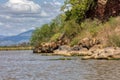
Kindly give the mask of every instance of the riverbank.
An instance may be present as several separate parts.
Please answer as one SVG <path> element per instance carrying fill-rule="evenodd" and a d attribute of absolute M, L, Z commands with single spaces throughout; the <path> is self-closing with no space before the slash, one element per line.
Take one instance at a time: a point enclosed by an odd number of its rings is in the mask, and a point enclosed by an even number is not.
<path fill-rule="evenodd" d="M 24 46 L 26 47 L 18 46 L 6 46 L 4 47 L 0 47 L 0 51 L 4 51 L 17 50 L 32 50 L 34 48 L 31 46 Z"/>
<path fill-rule="evenodd" d="M 69 57 L 74 56 L 81 56 L 82 58 L 80 59 L 85 60 L 93 59 L 98 60 L 120 60 L 120 48 L 118 47 L 113 47 L 99 48 L 95 48 L 95 47 L 88 50 L 87 48 L 83 48 L 79 50 L 73 50 L 73 48 L 71 47 L 69 47 L 66 45 L 62 46 L 58 49 L 53 51 L 55 52 L 51 53 L 38 53 L 41 54 L 44 56 L 65 56 Z"/>
<path fill-rule="evenodd" d="M 43 25 L 42 27 L 36 29 L 32 36 L 31 41 L 32 44 L 35 48 L 33 50 L 34 53 L 51 53 L 54 55 L 74 56 L 85 56 L 81 59 L 87 60 L 85 59 L 105 59 L 109 60 L 114 59 L 120 59 L 120 21 L 119 0 L 115 1 L 114 0 L 110 0 L 102 1 L 104 0 L 93 1 L 89 2 L 89 0 L 85 2 L 83 1 L 80 2 L 82 3 L 75 4 L 78 2 L 69 0 L 71 1 L 64 5 L 64 8 L 67 4 L 74 5 L 70 8 L 72 9 L 65 12 L 65 13 L 58 16 L 52 21 L 51 22 L 51 23 Z"/>
<path fill-rule="evenodd" d="M 65 51 L 56 50 L 53 54 L 53 55 L 57 55 L 70 56 L 82 56 L 82 60 L 94 59 L 101 60 L 101 59 L 104 60 L 102 59 L 109 60 L 120 60 L 120 48 L 116 47 L 118 48 L 112 47 L 109 47 L 101 49 L 97 49 L 83 50 L 75 51 L 71 51 L 63 50 Z"/>

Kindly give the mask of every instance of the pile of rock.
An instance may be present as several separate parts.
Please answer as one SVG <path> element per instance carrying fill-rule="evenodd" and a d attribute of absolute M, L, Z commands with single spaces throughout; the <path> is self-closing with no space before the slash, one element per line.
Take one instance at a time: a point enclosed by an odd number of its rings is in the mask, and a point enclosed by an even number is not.
<path fill-rule="evenodd" d="M 81 40 L 80 41 L 77 45 L 76 45 L 72 47 L 67 46 L 67 45 L 60 46 L 57 50 L 55 50 L 53 54 L 55 55 L 59 55 L 70 56 L 83 56 L 92 54 L 88 51 L 91 49 L 94 49 L 98 48 L 99 44 L 101 43 L 100 40 L 99 40 L 95 38 L 85 38 Z M 96 48 L 94 48 L 94 47 L 95 47 Z"/>
<path fill-rule="evenodd" d="M 108 59 L 106 60 L 113 59 L 120 59 L 120 48 L 109 47 L 105 48 L 102 48 L 100 47 L 101 43 L 100 45 L 101 41 L 100 40 L 93 38 L 85 38 L 81 40 L 78 44 L 78 45 L 73 46 L 75 47 L 71 47 L 67 45 L 62 45 L 59 43 L 54 42 L 46 43 L 41 44 L 41 46 L 35 48 L 34 50 L 35 54 L 36 52 L 39 53 L 52 53 L 52 55 L 56 55 L 69 56 L 83 56 L 82 60 L 83 58 L 84 60 L 89 59 Z"/>
<path fill-rule="evenodd" d="M 57 55 L 68 56 L 86 56 L 91 55 L 89 51 L 89 50 L 84 51 L 84 50 L 75 51 L 69 50 L 71 51 L 65 50 L 61 51 L 59 50 L 55 50 L 53 54 L 53 55 Z"/>
<path fill-rule="evenodd" d="M 120 48 L 116 48 L 110 47 L 108 48 L 100 49 L 89 51 L 90 55 L 88 56 L 83 57 L 82 59 L 86 60 L 87 59 L 108 59 L 106 60 L 115 59 L 120 59 Z"/>
<path fill-rule="evenodd" d="M 53 54 L 56 55 L 71 56 L 83 56 L 83 58 L 81 58 L 85 60 L 88 59 L 108 59 L 106 60 L 115 59 L 120 59 L 120 48 L 111 47 L 103 48 L 100 43 L 101 43 L 101 41 L 97 39 L 93 38 L 84 38 L 84 39 L 80 41 L 78 45 L 76 45 L 73 47 L 65 46 L 61 46 L 61 49 L 59 49 L 55 50 Z"/>
<path fill-rule="evenodd" d="M 78 44 L 78 46 L 80 46 L 82 48 L 87 48 L 88 50 L 96 45 L 102 44 L 101 43 L 101 41 L 99 39 L 95 38 L 85 38 L 81 40 Z"/>
<path fill-rule="evenodd" d="M 61 45 L 66 45 L 67 44 L 67 40 L 58 40 L 60 41 L 52 42 L 42 43 L 41 45 L 37 46 L 33 49 L 33 53 L 53 53 L 55 51 L 53 50 L 59 49 Z"/>
<path fill-rule="evenodd" d="M 63 40 L 65 41 L 61 40 L 54 42 L 43 43 L 40 45 L 34 48 L 33 51 L 35 53 L 52 53 L 56 51 L 54 50 L 60 51 L 58 53 L 61 51 L 86 51 L 93 47 L 93 46 L 98 45 L 100 44 L 100 40 L 93 38 L 85 38 L 83 39 L 76 45 L 72 47 L 65 45 L 68 44 L 67 40 Z"/>
<path fill-rule="evenodd" d="M 59 48 L 60 48 L 61 45 L 65 45 L 69 43 L 69 40 L 65 38 L 65 33 L 63 33 L 56 41 L 46 42 L 47 43 L 42 43 L 38 46 L 37 46 L 33 49 L 33 53 L 53 53 L 54 51 L 55 50 Z"/>
<path fill-rule="evenodd" d="M 42 43 L 42 44 L 38 46 L 33 49 L 33 53 L 53 53 L 54 50 L 58 49 L 59 46 L 60 45 L 54 42 L 49 42 L 51 43 Z"/>
<path fill-rule="evenodd" d="M 94 49 L 90 50 L 92 49 L 88 50 L 81 50 L 77 51 L 65 50 L 59 51 L 61 50 L 55 50 L 53 54 L 53 55 L 57 55 L 70 56 L 83 56 L 82 60 L 83 58 L 83 60 L 92 59 L 104 59 L 108 60 L 115 59 L 120 59 L 120 48 L 108 47 L 109 48 L 97 49 L 92 50 Z"/>

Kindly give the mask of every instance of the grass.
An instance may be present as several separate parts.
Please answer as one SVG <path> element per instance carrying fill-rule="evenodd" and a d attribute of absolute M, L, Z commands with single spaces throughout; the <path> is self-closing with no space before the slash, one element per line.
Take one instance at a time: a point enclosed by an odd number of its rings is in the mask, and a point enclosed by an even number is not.
<path fill-rule="evenodd" d="M 74 45 L 78 44 L 79 40 L 80 40 L 79 37 L 77 37 L 73 38 L 74 39 L 70 42 L 70 46 L 74 46 Z"/>
<path fill-rule="evenodd" d="M 119 35 L 114 34 L 113 36 L 112 34 L 109 38 L 109 44 L 111 44 L 111 45 L 116 47 L 120 47 L 120 35 Z"/>
<path fill-rule="evenodd" d="M 0 51 L 4 51 L 15 50 L 32 50 L 34 48 L 31 46 L 22 47 L 20 46 L 8 46 L 2 47 L 1 45 L 0 50 Z"/>

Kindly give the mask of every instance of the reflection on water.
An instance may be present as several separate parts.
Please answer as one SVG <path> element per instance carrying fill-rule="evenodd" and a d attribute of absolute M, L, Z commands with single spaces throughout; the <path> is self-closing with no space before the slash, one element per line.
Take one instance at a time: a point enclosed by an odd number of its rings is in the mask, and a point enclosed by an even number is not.
<path fill-rule="evenodd" d="M 120 61 L 114 61 L 110 60 L 112 61 L 103 60 L 99 61 L 95 60 L 87 60 L 83 61 L 78 57 L 75 58 L 77 59 L 69 60 L 49 60 L 52 59 L 56 59 L 61 57 L 59 56 L 43 56 L 36 54 L 32 54 L 32 51 L 1 51 L 0 54 L 0 80 L 120 80 Z"/>

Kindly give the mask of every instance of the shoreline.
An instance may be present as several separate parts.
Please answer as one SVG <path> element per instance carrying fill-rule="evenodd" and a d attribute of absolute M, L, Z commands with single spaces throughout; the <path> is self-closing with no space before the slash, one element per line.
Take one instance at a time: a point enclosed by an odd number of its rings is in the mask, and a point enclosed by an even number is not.
<path fill-rule="evenodd" d="M 61 50 L 57 49 L 59 50 L 54 50 L 54 52 L 52 53 L 34 53 L 37 54 L 42 54 L 44 56 L 64 56 L 68 57 L 77 56 L 81 56 L 82 58 L 80 59 L 85 60 L 92 60 L 90 59 L 97 60 L 120 60 L 120 48 L 118 47 L 105 47 L 107 48 L 103 48 L 99 49 L 100 48 L 96 49 L 89 49 L 91 50 L 82 49 L 77 51 L 73 50 Z"/>
<path fill-rule="evenodd" d="M 11 46 L 7 47 L 0 47 L 0 51 L 7 51 L 20 50 L 32 50 L 33 48 L 34 47 L 28 46 L 25 47 L 17 46 L 12 47 L 14 46 Z"/>

